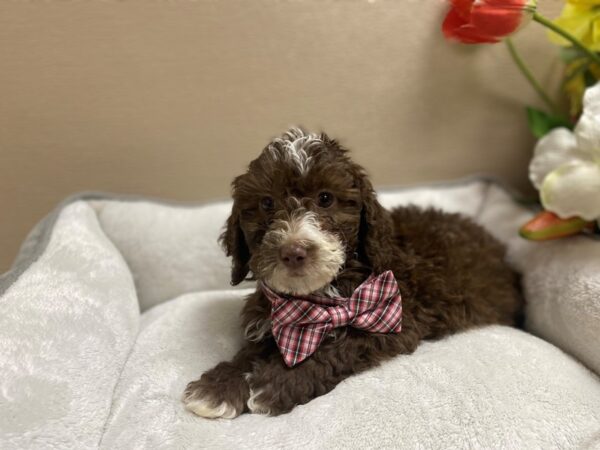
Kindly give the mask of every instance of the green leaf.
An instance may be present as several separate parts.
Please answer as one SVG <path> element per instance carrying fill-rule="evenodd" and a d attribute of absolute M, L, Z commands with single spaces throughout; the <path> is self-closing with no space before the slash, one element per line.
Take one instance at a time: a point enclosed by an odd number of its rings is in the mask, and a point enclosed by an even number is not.
<path fill-rule="evenodd" d="M 574 47 L 561 47 L 559 51 L 559 56 L 562 61 L 566 64 L 572 63 L 576 60 L 581 59 L 586 59 L 589 57 L 580 50 Z"/>
<path fill-rule="evenodd" d="M 584 80 L 586 87 L 590 87 L 594 85 L 598 82 L 598 80 L 595 75 L 588 70 L 587 69 L 584 73 Z"/>
<path fill-rule="evenodd" d="M 574 125 L 566 119 L 560 116 L 552 115 L 540 110 L 534 109 L 536 108 L 526 107 L 529 127 L 534 136 L 539 139 L 555 128 L 564 127 L 569 129 L 573 129 Z"/>

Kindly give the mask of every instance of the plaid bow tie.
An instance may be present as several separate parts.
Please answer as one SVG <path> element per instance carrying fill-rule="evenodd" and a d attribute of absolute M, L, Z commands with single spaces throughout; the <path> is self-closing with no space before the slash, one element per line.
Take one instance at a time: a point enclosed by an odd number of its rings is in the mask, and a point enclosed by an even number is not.
<path fill-rule="evenodd" d="M 271 315 L 273 336 L 288 367 L 296 365 L 314 353 L 326 335 L 335 328 L 348 326 L 374 333 L 399 333 L 401 329 L 402 310 L 401 297 L 397 283 L 392 271 L 387 271 L 377 276 L 372 275 L 356 289 L 350 298 L 321 296 L 313 294 L 305 296 L 290 297 L 276 293 L 261 282 L 261 288 L 272 304 Z"/>

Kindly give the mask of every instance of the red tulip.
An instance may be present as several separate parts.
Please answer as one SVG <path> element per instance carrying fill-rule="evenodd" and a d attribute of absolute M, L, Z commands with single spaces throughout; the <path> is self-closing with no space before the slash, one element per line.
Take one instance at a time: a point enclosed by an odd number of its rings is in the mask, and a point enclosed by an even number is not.
<path fill-rule="evenodd" d="M 443 23 L 442 29 L 446 38 L 457 40 L 463 43 L 471 44 L 486 43 L 495 43 L 515 32 L 525 20 L 531 16 L 535 9 L 535 3 L 530 0 L 450 0 L 451 8 Z"/>

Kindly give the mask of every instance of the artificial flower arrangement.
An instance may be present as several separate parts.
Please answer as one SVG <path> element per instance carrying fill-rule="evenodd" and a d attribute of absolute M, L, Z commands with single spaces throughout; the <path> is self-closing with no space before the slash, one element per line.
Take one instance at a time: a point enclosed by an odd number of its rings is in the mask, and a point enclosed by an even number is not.
<path fill-rule="evenodd" d="M 547 240 L 582 233 L 598 233 L 600 221 L 600 82 L 600 13 L 600 0 L 567 0 L 560 17 L 552 21 L 538 13 L 536 0 L 449 0 L 450 8 L 441 27 L 446 38 L 468 44 L 492 44 L 504 41 L 515 63 L 546 106 L 547 112 L 527 107 L 527 114 L 531 130 L 538 139 L 529 168 L 530 179 L 539 192 L 543 211 L 520 229 L 522 237 L 534 240 Z M 560 55 L 565 64 L 562 92 L 568 97 L 569 110 L 566 115 L 544 90 L 518 53 L 510 37 L 531 20 L 547 28 L 550 41 L 560 46 Z"/>

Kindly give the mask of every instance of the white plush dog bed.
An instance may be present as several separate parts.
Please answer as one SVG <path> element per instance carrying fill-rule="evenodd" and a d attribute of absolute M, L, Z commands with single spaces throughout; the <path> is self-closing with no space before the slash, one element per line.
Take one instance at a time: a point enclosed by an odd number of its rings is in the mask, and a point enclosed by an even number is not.
<path fill-rule="evenodd" d="M 237 351 L 243 339 L 237 322 L 243 296 L 252 289 L 251 283 L 234 290 L 229 287 L 229 263 L 215 242 L 231 206 L 228 202 L 199 206 L 176 206 L 147 200 L 84 196 L 65 202 L 30 234 L 12 271 L 0 278 L 0 449 L 99 448 L 108 449 L 162 448 L 303 448 L 524 448 L 591 447 L 600 444 L 600 380 L 592 371 L 600 373 L 600 242 L 584 237 L 542 244 L 525 242 L 517 236 L 517 227 L 532 215 L 498 186 L 485 180 L 472 180 L 449 185 L 391 191 L 379 196 L 386 207 L 411 202 L 469 214 L 509 245 L 509 261 L 521 272 L 528 304 L 528 332 L 498 326 L 476 329 L 440 341 L 423 343 L 413 355 L 398 357 L 380 367 L 343 381 L 333 392 L 275 418 L 245 414 L 232 421 L 200 419 L 184 409 L 180 398 L 186 383 Z"/>

